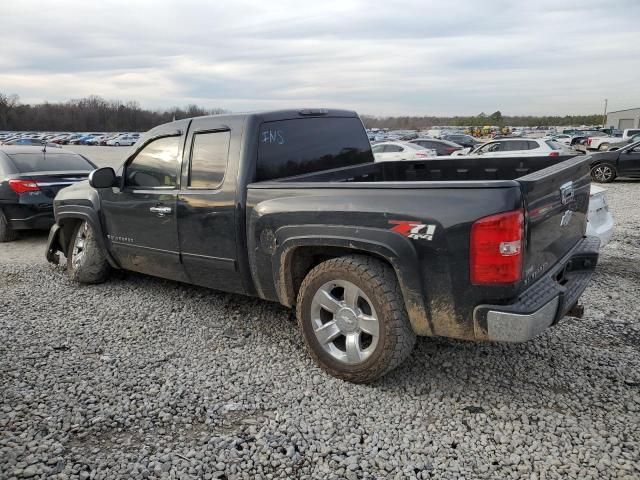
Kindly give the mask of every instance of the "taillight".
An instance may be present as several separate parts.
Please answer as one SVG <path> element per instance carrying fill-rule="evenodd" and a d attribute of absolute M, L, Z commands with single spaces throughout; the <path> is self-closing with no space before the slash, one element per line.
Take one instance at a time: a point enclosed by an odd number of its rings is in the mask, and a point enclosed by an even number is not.
<path fill-rule="evenodd" d="M 13 179 L 9 181 L 9 185 L 11 189 L 15 192 L 19 194 L 27 192 L 39 191 L 40 189 L 36 181 L 29 180 L 25 180 Z"/>
<path fill-rule="evenodd" d="M 548 155 L 551 157 L 557 157 L 559 156 L 559 152 L 557 151 L 553 151 Z"/>
<path fill-rule="evenodd" d="M 470 271 L 471 283 L 477 285 L 508 284 L 514 283 L 520 280 L 522 276 L 524 229 L 524 215 L 522 209 L 490 216 L 477 220 L 472 226 L 471 231 L 470 254 Z"/>
<path fill-rule="evenodd" d="M 592 140 L 593 139 L 589 138 L 587 140 L 587 145 L 588 145 L 590 146 L 592 142 Z"/>

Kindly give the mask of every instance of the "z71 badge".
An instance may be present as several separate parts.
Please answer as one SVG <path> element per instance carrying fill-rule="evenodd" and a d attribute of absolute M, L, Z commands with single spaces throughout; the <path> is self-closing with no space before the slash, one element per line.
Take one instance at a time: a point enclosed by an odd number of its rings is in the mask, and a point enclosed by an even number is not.
<path fill-rule="evenodd" d="M 400 221 L 392 220 L 388 222 L 396 226 L 390 230 L 412 239 L 430 241 L 432 240 L 436 229 L 436 225 L 430 224 L 424 224 L 414 221 Z"/>

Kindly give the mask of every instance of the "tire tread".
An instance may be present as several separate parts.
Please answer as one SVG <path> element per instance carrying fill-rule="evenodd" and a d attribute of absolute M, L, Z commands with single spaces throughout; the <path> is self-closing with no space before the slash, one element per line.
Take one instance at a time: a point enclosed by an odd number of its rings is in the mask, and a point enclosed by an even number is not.
<path fill-rule="evenodd" d="M 398 366 L 409 356 L 413 349 L 416 341 L 416 336 L 411 327 L 405 307 L 401 290 L 394 271 L 386 264 L 375 258 L 364 255 L 351 255 L 328 260 L 318 265 L 309 272 L 303 281 L 299 290 L 296 310 L 299 326 L 303 334 L 307 349 L 314 360 L 323 370 L 335 377 L 355 383 L 369 383 L 384 375 Z M 340 371 L 326 364 L 312 347 L 304 334 L 302 305 L 304 296 L 316 294 L 309 291 L 310 285 L 318 276 L 325 272 L 349 272 L 358 277 L 383 299 L 382 303 L 386 306 L 386 331 L 387 337 L 384 343 L 384 349 L 377 362 L 372 367 L 358 371 Z"/>

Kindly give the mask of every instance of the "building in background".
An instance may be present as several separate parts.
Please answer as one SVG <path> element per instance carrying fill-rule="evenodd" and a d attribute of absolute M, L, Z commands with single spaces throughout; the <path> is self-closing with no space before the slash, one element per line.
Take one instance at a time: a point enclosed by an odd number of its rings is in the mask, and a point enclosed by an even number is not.
<path fill-rule="evenodd" d="M 633 108 L 618 111 L 608 112 L 607 117 L 606 126 L 616 128 L 622 130 L 630 128 L 640 128 L 640 108 Z"/>

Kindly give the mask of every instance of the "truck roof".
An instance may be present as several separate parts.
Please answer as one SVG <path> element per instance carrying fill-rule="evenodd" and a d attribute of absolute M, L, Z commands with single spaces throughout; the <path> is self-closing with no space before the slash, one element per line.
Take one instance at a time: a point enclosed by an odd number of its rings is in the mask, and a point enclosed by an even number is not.
<path fill-rule="evenodd" d="M 194 117 L 178 120 L 170 123 L 178 123 L 195 118 L 220 118 L 239 119 L 253 117 L 261 121 L 273 121 L 300 118 L 321 117 L 357 117 L 358 115 L 355 111 L 339 109 L 315 108 L 301 108 L 297 109 L 290 109 L 244 112 L 212 115 L 203 117 Z"/>

